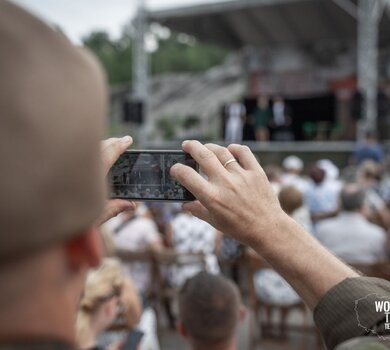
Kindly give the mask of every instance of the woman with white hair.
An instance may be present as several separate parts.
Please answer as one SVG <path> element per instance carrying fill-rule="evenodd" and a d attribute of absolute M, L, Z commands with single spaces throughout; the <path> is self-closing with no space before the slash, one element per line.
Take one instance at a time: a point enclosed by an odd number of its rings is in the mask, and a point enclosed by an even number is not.
<path fill-rule="evenodd" d="M 112 258 L 106 258 L 99 268 L 91 271 L 88 275 L 77 315 L 76 326 L 77 340 L 79 349 L 98 350 L 106 348 L 110 350 L 121 350 L 126 342 L 126 350 L 159 350 L 159 346 L 156 331 L 156 321 L 154 312 L 150 309 L 142 310 L 141 300 L 131 280 L 125 274 L 119 261 Z M 117 319 L 123 327 L 123 332 L 106 332 Z M 104 348 L 102 344 L 109 344 Z"/>
<path fill-rule="evenodd" d="M 285 172 L 284 173 L 281 180 L 283 187 L 292 186 L 299 190 L 303 194 L 305 194 L 309 184 L 308 180 L 303 177 L 302 173 L 304 166 L 304 162 L 298 156 L 292 155 L 284 159 L 282 164 Z"/>
<path fill-rule="evenodd" d="M 119 262 L 113 259 L 105 259 L 102 265 L 97 269 L 90 272 L 87 278 L 83 294 L 81 299 L 76 321 L 76 328 L 78 345 L 80 349 L 99 349 L 98 344 L 98 336 L 111 326 L 117 316 L 118 310 L 118 305 L 124 281 L 124 277 Z"/>

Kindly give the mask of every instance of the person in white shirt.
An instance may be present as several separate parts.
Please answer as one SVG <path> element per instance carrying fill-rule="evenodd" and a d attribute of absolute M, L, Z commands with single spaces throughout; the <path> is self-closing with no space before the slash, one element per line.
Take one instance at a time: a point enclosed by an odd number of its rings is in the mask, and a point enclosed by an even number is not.
<path fill-rule="evenodd" d="M 387 249 L 387 234 L 382 228 L 369 222 L 364 216 L 366 195 L 364 190 L 357 184 L 348 184 L 343 189 L 340 196 L 341 212 L 337 217 L 325 220 L 318 224 L 316 234 L 318 240 L 332 252 L 339 257 L 348 263 L 353 264 L 372 264 L 386 259 Z"/>
<path fill-rule="evenodd" d="M 366 190 L 368 209 L 368 217 L 370 221 L 376 223 L 381 226 L 388 229 L 390 228 L 390 213 L 387 206 L 385 202 L 380 195 L 380 182 L 382 169 L 381 165 L 372 161 L 368 160 L 363 162 L 358 170 L 357 177 L 357 182 Z"/>
<path fill-rule="evenodd" d="M 135 214 L 131 213 L 124 213 L 115 218 L 111 219 L 107 224 L 107 227 L 117 235 L 114 238 L 116 248 L 132 251 L 143 251 L 151 249 L 162 249 L 162 240 L 156 224 L 153 220 L 149 211 L 145 205 L 142 204 L 137 207 Z M 130 264 L 125 264 L 125 269 L 131 277 L 134 283 L 141 295 L 145 296 L 149 290 L 150 284 L 150 266 L 146 263 L 132 263 Z"/>
<path fill-rule="evenodd" d="M 219 233 L 210 225 L 204 221 L 199 219 L 188 212 L 183 211 L 176 216 L 171 222 L 172 228 L 172 244 L 176 252 L 183 253 L 204 253 L 207 272 L 214 274 L 220 273 L 220 269 L 217 258 L 215 253 L 217 242 L 220 238 Z M 181 287 L 187 279 L 202 271 L 202 267 L 197 263 L 178 267 L 173 269 L 172 274 L 171 283 L 177 287 Z"/>
<path fill-rule="evenodd" d="M 326 172 L 317 165 L 313 165 L 310 170 L 311 183 L 306 191 L 304 196 L 305 204 L 308 208 L 311 214 L 312 220 L 315 226 L 320 221 L 337 215 L 339 208 L 339 192 L 335 191 L 333 184 L 326 181 Z"/>
<path fill-rule="evenodd" d="M 240 102 L 236 102 L 229 105 L 226 110 L 227 114 L 227 120 L 225 134 L 225 141 L 228 143 L 241 143 L 243 138 L 243 120 L 245 116 L 246 112 L 245 106 Z"/>
<path fill-rule="evenodd" d="M 308 180 L 302 177 L 302 173 L 304 166 L 303 160 L 293 154 L 284 159 L 282 164 L 285 171 L 281 179 L 282 187 L 292 186 L 299 190 L 303 195 L 308 188 L 309 184 Z"/>
<path fill-rule="evenodd" d="M 291 129 L 292 121 L 291 115 L 291 111 L 289 107 L 281 96 L 276 96 L 273 100 L 272 112 L 273 116 L 272 120 L 270 121 L 270 125 L 272 132 L 272 139 L 275 141 L 294 141 L 294 135 Z"/>
<path fill-rule="evenodd" d="M 339 169 L 331 160 L 327 159 L 322 159 L 317 162 L 316 165 L 320 168 L 325 171 L 325 181 L 327 185 L 327 186 L 331 191 L 335 192 L 338 197 L 339 195 L 343 185 L 342 181 L 340 179 L 340 171 Z"/>

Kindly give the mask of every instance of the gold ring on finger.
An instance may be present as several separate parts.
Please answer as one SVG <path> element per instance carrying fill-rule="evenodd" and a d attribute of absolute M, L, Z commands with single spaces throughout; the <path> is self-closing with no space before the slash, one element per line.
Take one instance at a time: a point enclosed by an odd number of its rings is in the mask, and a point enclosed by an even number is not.
<path fill-rule="evenodd" d="M 226 168 L 229 164 L 236 162 L 237 162 L 237 160 L 233 158 L 234 159 L 231 159 L 224 163 L 226 164 L 222 165 Z"/>

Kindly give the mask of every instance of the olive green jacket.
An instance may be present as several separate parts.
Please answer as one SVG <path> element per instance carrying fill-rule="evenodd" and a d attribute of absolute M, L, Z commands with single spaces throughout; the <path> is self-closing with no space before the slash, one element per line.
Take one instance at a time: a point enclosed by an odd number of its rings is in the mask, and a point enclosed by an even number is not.
<path fill-rule="evenodd" d="M 330 350 L 337 348 L 337 350 L 364 350 L 390 348 L 390 314 L 387 323 L 384 302 L 390 302 L 390 282 L 381 279 L 365 277 L 358 278 L 350 278 L 345 280 L 331 289 L 319 302 L 314 311 L 314 319 L 316 324 L 320 331 L 327 348 Z M 365 337 L 362 339 L 355 339 L 353 338 Z M 382 309 L 377 307 L 382 304 Z"/>

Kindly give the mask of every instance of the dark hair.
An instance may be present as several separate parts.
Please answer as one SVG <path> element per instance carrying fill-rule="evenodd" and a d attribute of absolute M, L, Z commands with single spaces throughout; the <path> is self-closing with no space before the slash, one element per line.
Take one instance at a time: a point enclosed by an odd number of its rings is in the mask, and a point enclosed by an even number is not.
<path fill-rule="evenodd" d="M 186 282 L 179 293 L 179 317 L 186 330 L 193 340 L 206 345 L 216 344 L 221 342 L 230 340 L 234 336 L 239 319 L 239 313 L 241 302 L 240 294 L 237 288 L 231 281 L 220 275 L 212 275 L 205 272 L 201 272 Z"/>
<path fill-rule="evenodd" d="M 313 165 L 310 170 L 309 174 L 311 179 L 313 180 L 315 184 L 319 185 L 320 184 L 324 181 L 326 173 L 325 172 L 323 169 L 316 165 Z"/>
<path fill-rule="evenodd" d="M 360 210 L 363 206 L 365 201 L 366 195 L 365 190 L 361 188 L 358 184 L 353 183 L 353 184 L 346 184 L 341 192 L 340 197 L 341 206 L 344 211 L 349 211 L 351 212 Z"/>

